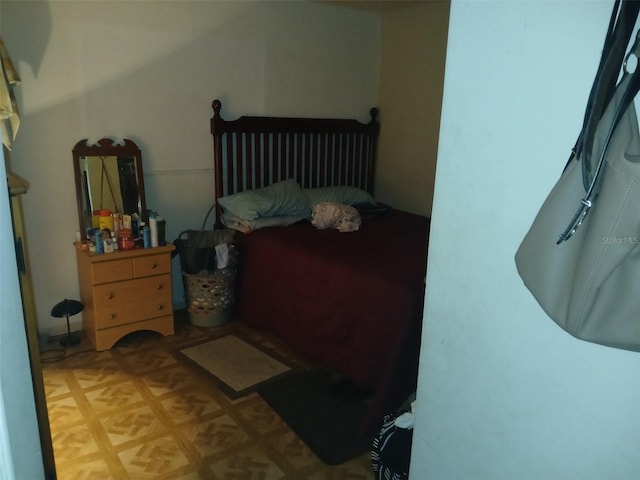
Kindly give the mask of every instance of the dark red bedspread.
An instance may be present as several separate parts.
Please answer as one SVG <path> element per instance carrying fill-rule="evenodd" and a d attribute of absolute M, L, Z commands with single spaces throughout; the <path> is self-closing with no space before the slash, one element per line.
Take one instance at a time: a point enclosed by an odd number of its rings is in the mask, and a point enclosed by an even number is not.
<path fill-rule="evenodd" d="M 361 386 L 380 388 L 383 383 L 388 390 L 398 375 L 409 375 L 413 382 L 417 368 L 429 228 L 429 218 L 398 211 L 393 211 L 369 218 L 364 218 L 360 231 L 343 233 L 333 230 L 318 230 L 306 221 L 287 227 L 261 229 L 240 237 L 241 267 L 238 282 L 238 315 L 241 321 L 254 326 L 271 330 L 308 358 L 326 368 L 349 377 Z"/>

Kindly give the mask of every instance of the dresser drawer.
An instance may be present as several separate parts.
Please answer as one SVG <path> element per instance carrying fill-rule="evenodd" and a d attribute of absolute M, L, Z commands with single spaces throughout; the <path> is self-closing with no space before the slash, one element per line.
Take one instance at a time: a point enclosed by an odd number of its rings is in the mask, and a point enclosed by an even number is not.
<path fill-rule="evenodd" d="M 153 277 L 142 278 L 108 285 L 96 285 L 93 289 L 93 306 L 96 316 L 96 325 L 99 330 L 116 326 L 169 314 L 172 312 L 171 275 L 167 274 Z"/>
<path fill-rule="evenodd" d="M 169 291 L 161 296 L 149 298 L 143 298 L 134 303 L 126 303 L 116 304 L 100 308 L 95 308 L 95 325 L 97 330 L 107 329 L 115 326 L 128 324 L 163 316 L 172 313 L 172 299 Z"/>
<path fill-rule="evenodd" d="M 93 289 L 93 300 L 95 309 L 107 309 L 121 305 L 133 304 L 148 299 L 159 299 L 171 294 L 171 274 L 165 274 L 157 276 L 137 279 L 116 283 L 96 285 Z"/>
<path fill-rule="evenodd" d="M 93 264 L 91 271 L 92 273 L 92 279 L 91 283 L 94 285 L 104 283 L 126 280 L 133 278 L 133 260 L 129 258 L 127 259 L 115 260 L 111 261 L 101 262 Z"/>
<path fill-rule="evenodd" d="M 133 259 L 133 275 L 135 278 L 170 273 L 171 269 L 171 260 L 169 255 L 163 254 L 157 255 L 149 255 Z"/>

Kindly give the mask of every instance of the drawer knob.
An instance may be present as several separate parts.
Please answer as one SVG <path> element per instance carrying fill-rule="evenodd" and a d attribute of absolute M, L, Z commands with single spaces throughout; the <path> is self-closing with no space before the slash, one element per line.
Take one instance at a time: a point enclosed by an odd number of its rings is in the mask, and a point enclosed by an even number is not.
<path fill-rule="evenodd" d="M 107 299 L 112 299 L 114 298 L 114 294 L 111 292 L 107 294 Z"/>
<path fill-rule="evenodd" d="M 111 314 L 110 313 L 108 317 L 109 319 L 110 320 L 114 320 L 116 318 L 116 314 L 112 313 Z"/>
<path fill-rule="evenodd" d="M 154 263 L 152 263 L 151 266 L 152 269 L 156 269 L 158 266 L 158 264 Z"/>
<path fill-rule="evenodd" d="M 162 304 L 158 306 L 158 310 L 160 311 L 164 309 L 164 307 Z"/>
<path fill-rule="evenodd" d="M 163 289 L 163 285 L 162 284 L 158 284 L 157 286 L 157 290 L 161 290 Z"/>

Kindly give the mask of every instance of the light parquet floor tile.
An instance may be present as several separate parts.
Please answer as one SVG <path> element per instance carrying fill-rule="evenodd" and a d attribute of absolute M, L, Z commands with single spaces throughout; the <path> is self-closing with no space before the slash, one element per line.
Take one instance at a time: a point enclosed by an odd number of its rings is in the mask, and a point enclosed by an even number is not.
<path fill-rule="evenodd" d="M 106 357 L 106 358 L 73 368 L 72 372 L 76 380 L 82 389 L 86 389 L 112 383 L 118 383 L 130 378 L 130 375 L 123 371 L 122 366 L 113 358 Z"/>
<path fill-rule="evenodd" d="M 284 422 L 262 398 L 258 394 L 253 394 L 253 398 L 237 407 L 238 414 L 250 425 L 253 430 L 259 434 L 265 434 L 273 431 L 277 429 L 281 429 L 287 425 Z"/>
<path fill-rule="evenodd" d="M 160 370 L 145 373 L 141 377 L 152 394 L 156 396 L 160 396 L 183 390 L 198 388 L 202 385 L 202 380 L 198 377 L 192 374 L 189 369 L 178 362 L 166 368 L 158 369 Z"/>
<path fill-rule="evenodd" d="M 48 370 L 46 378 L 44 378 L 44 386 L 46 399 L 62 395 L 69 394 L 71 390 L 68 385 L 65 376 L 65 371 L 56 369 L 52 367 Z"/>
<path fill-rule="evenodd" d="M 209 415 L 221 411 L 222 408 L 216 401 L 207 391 L 198 389 L 182 392 L 172 395 L 160 400 L 160 403 L 169 416 L 171 420 L 176 426 L 190 421 L 196 421 Z"/>
<path fill-rule="evenodd" d="M 65 397 L 55 399 L 51 398 L 48 400 L 47 405 L 48 415 L 51 422 L 59 425 L 80 422 L 84 422 L 85 418 L 82 414 L 74 397 L 70 395 L 63 396 Z"/>
<path fill-rule="evenodd" d="M 162 436 L 164 437 L 138 444 L 120 452 L 118 455 L 121 461 L 131 478 L 138 479 L 152 479 L 157 478 L 161 475 L 166 475 L 188 465 L 189 461 L 174 437 L 170 435 Z"/>
<path fill-rule="evenodd" d="M 190 424 L 179 428 L 179 430 L 194 447 L 203 458 L 232 449 L 245 442 L 251 439 L 238 423 L 228 415 L 222 415 L 222 416 Z"/>
<path fill-rule="evenodd" d="M 175 358 L 173 350 L 236 331 L 268 347 L 293 363 L 304 364 L 304 359 L 300 359 L 274 338 L 235 322 L 214 328 L 194 327 L 184 320 L 176 322 L 176 335 L 165 337 L 147 332 L 129 335 L 105 352 L 94 352 L 85 340 L 64 358 L 43 364 L 43 376 L 57 472 L 59 480 L 127 480 L 131 479 L 182 480 L 370 480 L 374 478 L 368 454 L 338 466 L 325 466 L 256 392 L 232 401 L 210 381 Z"/>
<path fill-rule="evenodd" d="M 145 405 L 134 409 L 125 409 L 108 416 L 99 419 L 101 425 L 112 446 L 116 446 L 128 442 L 135 442 L 143 437 L 160 433 L 165 433 L 167 429 L 162 422 L 149 406 Z"/>
<path fill-rule="evenodd" d="M 143 398 L 134 381 L 128 380 L 122 382 L 105 386 L 84 393 L 88 401 L 97 414 L 110 412 L 128 408 L 135 404 L 143 402 Z"/>
<path fill-rule="evenodd" d="M 77 460 L 79 458 L 99 451 L 98 445 L 91 429 L 85 424 L 81 424 L 74 426 L 66 426 L 60 429 L 52 430 L 52 438 L 56 459 L 63 463 Z"/>
<path fill-rule="evenodd" d="M 115 478 L 113 472 L 110 471 L 106 462 L 102 459 L 92 460 L 94 461 L 80 462 L 76 462 L 59 467 L 57 467 L 57 475 L 59 479 L 72 480 L 112 480 Z"/>
<path fill-rule="evenodd" d="M 126 354 L 126 360 L 131 369 L 138 374 L 157 370 L 164 367 L 175 365 L 177 362 L 174 356 L 168 352 L 160 350 L 147 350 Z"/>
<path fill-rule="evenodd" d="M 247 480 L 280 480 L 286 478 L 285 474 L 269 455 L 262 449 L 258 447 L 254 447 L 242 451 L 224 459 L 216 462 L 210 466 L 217 478 L 222 479 Z"/>

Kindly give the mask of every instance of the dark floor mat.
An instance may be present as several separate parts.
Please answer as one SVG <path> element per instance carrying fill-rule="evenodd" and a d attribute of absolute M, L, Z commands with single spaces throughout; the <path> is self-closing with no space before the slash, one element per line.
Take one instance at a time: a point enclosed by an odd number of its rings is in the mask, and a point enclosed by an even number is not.
<path fill-rule="evenodd" d="M 336 378 L 323 370 L 310 370 L 296 373 L 282 377 L 259 388 L 258 392 L 291 428 L 324 463 L 331 465 L 339 465 L 371 450 L 371 442 L 362 435 L 363 420 L 367 410 L 366 400 L 359 395 L 345 395 L 342 388 L 336 389 Z"/>

